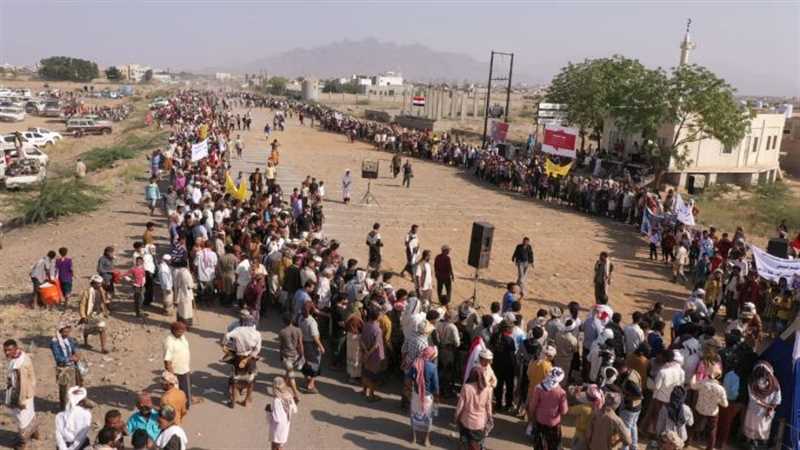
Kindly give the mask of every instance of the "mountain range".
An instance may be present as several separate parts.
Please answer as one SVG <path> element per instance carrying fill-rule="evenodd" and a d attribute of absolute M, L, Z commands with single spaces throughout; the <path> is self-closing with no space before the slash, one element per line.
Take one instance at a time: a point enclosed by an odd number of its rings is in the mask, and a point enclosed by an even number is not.
<path fill-rule="evenodd" d="M 244 64 L 237 69 L 244 72 L 254 72 L 265 71 L 269 74 L 293 77 L 300 76 L 313 76 L 319 78 L 341 77 L 356 74 L 374 75 L 388 71 L 399 72 L 409 81 L 426 82 L 440 82 L 485 81 L 488 75 L 489 64 L 460 53 L 437 51 L 420 44 L 398 44 L 379 41 L 373 37 L 357 41 L 345 40 L 311 48 L 298 48 Z M 515 80 L 523 81 L 521 77 L 514 76 Z"/>

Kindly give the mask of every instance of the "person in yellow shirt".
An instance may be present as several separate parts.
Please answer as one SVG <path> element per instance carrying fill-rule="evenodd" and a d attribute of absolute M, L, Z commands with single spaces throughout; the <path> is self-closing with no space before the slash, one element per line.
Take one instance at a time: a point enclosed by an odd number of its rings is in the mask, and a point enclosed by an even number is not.
<path fill-rule="evenodd" d="M 188 412 L 187 405 L 187 398 L 185 393 L 178 388 L 178 378 L 172 373 L 168 371 L 164 371 L 162 374 L 162 386 L 165 392 L 164 393 L 160 400 L 160 407 L 171 406 L 175 412 L 175 423 L 179 425 Z"/>
<path fill-rule="evenodd" d="M 529 363 L 527 373 L 529 381 L 528 390 L 528 396 L 532 395 L 533 391 L 538 384 L 540 384 L 553 368 L 552 362 L 556 354 L 556 349 L 552 346 L 548 345 L 543 349 L 540 357 L 534 360 Z"/>
<path fill-rule="evenodd" d="M 711 277 L 706 282 L 704 287 L 706 294 L 704 298 L 704 303 L 709 310 L 714 309 L 720 304 L 722 296 L 723 286 L 723 271 L 720 269 L 716 269 Z"/>

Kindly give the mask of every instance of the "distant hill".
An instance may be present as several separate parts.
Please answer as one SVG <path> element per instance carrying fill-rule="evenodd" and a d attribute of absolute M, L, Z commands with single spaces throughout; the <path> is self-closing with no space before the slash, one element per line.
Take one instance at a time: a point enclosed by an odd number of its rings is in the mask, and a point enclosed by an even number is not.
<path fill-rule="evenodd" d="M 457 53 L 437 51 L 422 45 L 402 45 L 378 41 L 372 37 L 358 41 L 340 41 L 327 45 L 306 49 L 296 49 L 261 59 L 244 65 L 239 69 L 246 72 L 265 71 L 272 75 L 295 76 L 310 75 L 322 78 L 339 77 L 354 74 L 363 74 L 370 75 L 388 71 L 401 72 L 406 80 L 423 82 L 436 81 L 482 81 L 488 76 L 488 62 L 480 62 L 469 56 Z"/>

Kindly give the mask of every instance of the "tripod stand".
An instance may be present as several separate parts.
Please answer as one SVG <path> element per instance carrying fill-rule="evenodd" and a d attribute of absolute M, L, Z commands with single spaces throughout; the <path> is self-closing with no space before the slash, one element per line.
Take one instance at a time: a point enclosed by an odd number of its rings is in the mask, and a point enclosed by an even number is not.
<path fill-rule="evenodd" d="M 380 206 L 379 202 L 378 202 L 376 197 L 371 193 L 371 180 L 368 180 L 368 186 L 367 190 L 363 196 L 362 195 L 361 202 L 363 204 L 370 204 L 370 200 L 372 200 L 376 205 Z"/>

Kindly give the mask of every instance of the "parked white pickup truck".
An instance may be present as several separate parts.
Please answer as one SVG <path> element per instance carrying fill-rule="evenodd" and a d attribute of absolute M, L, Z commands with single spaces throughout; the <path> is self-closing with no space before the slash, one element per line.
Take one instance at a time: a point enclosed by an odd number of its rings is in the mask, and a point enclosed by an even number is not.
<path fill-rule="evenodd" d="M 26 159 L 13 161 L 6 169 L 4 180 L 6 189 L 16 189 L 37 184 L 45 180 L 46 176 L 46 167 L 40 166 L 36 160 Z"/>

